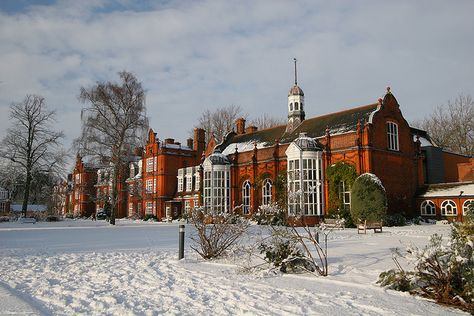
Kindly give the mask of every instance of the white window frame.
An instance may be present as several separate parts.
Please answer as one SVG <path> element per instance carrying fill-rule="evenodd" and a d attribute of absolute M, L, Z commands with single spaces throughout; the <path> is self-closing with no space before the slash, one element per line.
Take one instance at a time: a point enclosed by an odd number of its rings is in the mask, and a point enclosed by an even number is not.
<path fill-rule="evenodd" d="M 215 212 L 229 212 L 230 208 L 230 165 L 213 165 L 210 161 L 204 164 L 204 207 L 209 210 Z"/>
<path fill-rule="evenodd" d="M 184 182 L 184 177 L 182 176 L 178 176 L 178 180 L 177 189 L 178 192 L 183 192 Z"/>
<path fill-rule="evenodd" d="M 249 214 L 250 210 L 250 204 L 251 198 L 250 200 L 251 192 L 251 185 L 249 180 L 247 180 L 243 182 L 242 187 L 242 210 L 244 215 L 245 215 Z"/>
<path fill-rule="evenodd" d="M 434 202 L 430 200 L 426 200 L 422 202 L 420 206 L 420 214 L 424 216 L 436 216 L 436 206 Z M 428 212 L 428 206 L 432 212 Z"/>
<path fill-rule="evenodd" d="M 146 202 L 145 214 L 148 215 L 153 215 L 154 213 L 154 202 L 150 201 Z"/>
<path fill-rule="evenodd" d="M 399 151 L 399 133 L 398 124 L 392 121 L 387 121 L 387 139 L 388 149 L 391 150 L 395 151 Z"/>
<path fill-rule="evenodd" d="M 128 211 L 129 215 L 127 216 L 132 217 L 134 215 L 133 212 L 133 203 L 129 203 L 129 206 Z"/>
<path fill-rule="evenodd" d="M 322 186 L 323 180 L 322 163 L 322 159 L 319 152 L 300 152 L 298 157 L 288 157 L 288 163 L 287 167 L 288 173 L 288 212 L 290 216 L 299 215 L 297 214 L 310 216 L 319 215 L 323 215 L 323 195 Z"/>
<path fill-rule="evenodd" d="M 154 191 L 153 192 L 154 186 L 154 179 L 147 179 L 146 181 L 146 185 L 145 189 L 146 193 L 153 193 Z"/>
<path fill-rule="evenodd" d="M 444 216 L 457 216 L 457 207 L 456 203 L 452 200 L 444 200 L 441 205 L 441 215 Z M 451 211 L 449 213 L 449 209 L 450 207 Z"/>
<path fill-rule="evenodd" d="M 469 204 L 474 203 L 474 199 L 468 199 L 470 200 L 465 200 L 463 204 L 463 215 L 464 217 L 467 213 Z"/>
<path fill-rule="evenodd" d="M 146 159 L 146 172 L 151 172 L 156 171 L 156 157 L 151 157 Z"/>
<path fill-rule="evenodd" d="M 272 182 L 270 178 L 266 178 L 263 182 L 262 189 L 262 205 L 270 205 L 272 201 L 272 186 L 273 186 Z"/>
<path fill-rule="evenodd" d="M 345 210 L 350 210 L 351 208 L 351 189 L 350 185 L 347 185 L 345 181 L 341 181 L 340 180 L 338 189 L 339 195 L 339 197 L 342 202 L 342 205 Z"/>
<path fill-rule="evenodd" d="M 186 174 L 186 192 L 191 192 L 192 190 L 193 175 L 191 174 Z"/>
<path fill-rule="evenodd" d="M 191 203 L 189 202 L 192 202 L 188 199 L 186 200 L 185 201 L 185 205 L 184 209 L 186 212 L 186 213 L 190 212 L 191 208 Z"/>

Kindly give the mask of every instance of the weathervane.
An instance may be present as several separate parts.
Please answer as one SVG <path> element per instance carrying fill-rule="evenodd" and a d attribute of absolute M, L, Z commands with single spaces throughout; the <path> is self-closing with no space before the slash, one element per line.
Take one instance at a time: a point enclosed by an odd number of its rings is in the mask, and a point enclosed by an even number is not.
<path fill-rule="evenodd" d="M 294 64 L 295 80 L 295 85 L 297 85 L 297 68 L 296 64 L 297 60 L 298 59 L 294 58 Z"/>

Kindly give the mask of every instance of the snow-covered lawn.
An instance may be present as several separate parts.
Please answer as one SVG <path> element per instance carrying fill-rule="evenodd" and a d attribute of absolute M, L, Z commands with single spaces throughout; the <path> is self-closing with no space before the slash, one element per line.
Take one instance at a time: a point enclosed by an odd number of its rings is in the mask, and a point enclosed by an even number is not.
<path fill-rule="evenodd" d="M 393 267 L 390 249 L 412 242 L 418 245 L 426 244 L 430 235 L 436 232 L 449 235 L 449 225 L 410 226 L 384 229 L 383 234 L 358 235 L 355 229 L 335 231 L 329 237 L 329 277 L 317 277 L 311 274 L 285 275 L 258 272 L 250 273 L 242 270 L 243 261 L 229 259 L 205 263 L 189 248 L 190 240 L 186 239 L 185 260 L 177 261 L 178 224 L 132 222 L 124 220 L 112 227 L 102 221 L 70 221 L 30 224 L 0 223 L 0 314 L 111 315 L 226 315 L 230 314 L 267 315 L 462 315 L 461 311 L 437 305 L 429 301 L 403 293 L 381 289 L 375 282 L 380 272 Z M 186 231 L 188 237 L 193 228 L 188 225 Z M 261 227 L 252 227 L 252 233 L 258 232 Z"/>

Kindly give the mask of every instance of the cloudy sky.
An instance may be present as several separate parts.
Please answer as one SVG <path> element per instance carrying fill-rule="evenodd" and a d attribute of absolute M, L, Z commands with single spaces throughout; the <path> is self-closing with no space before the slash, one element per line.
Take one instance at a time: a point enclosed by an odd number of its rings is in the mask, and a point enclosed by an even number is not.
<path fill-rule="evenodd" d="M 251 119 L 266 113 L 274 117 L 285 118 L 287 93 L 293 82 L 293 56 L 298 59 L 298 82 L 305 93 L 307 118 L 374 102 L 382 95 L 389 84 L 408 121 L 420 119 L 438 105 L 443 104 L 461 93 L 474 95 L 474 1 L 280 1 L 276 0 L 204 1 L 60 0 L 0 0 L 0 137 L 4 137 L 8 123 L 9 104 L 22 100 L 27 93 L 45 96 L 49 107 L 58 111 L 57 127 L 66 133 L 66 147 L 79 134 L 81 105 L 77 98 L 81 86 L 89 87 L 98 81 L 116 80 L 118 71 L 125 70 L 133 72 L 147 89 L 147 106 L 151 124 L 161 139 L 171 137 L 184 142 L 202 110 L 233 104 L 240 105 Z"/>

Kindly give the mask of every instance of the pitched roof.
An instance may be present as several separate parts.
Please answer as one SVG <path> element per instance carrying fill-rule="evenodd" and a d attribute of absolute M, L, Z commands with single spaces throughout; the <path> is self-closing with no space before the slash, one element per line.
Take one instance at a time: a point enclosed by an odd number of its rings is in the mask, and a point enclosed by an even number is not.
<path fill-rule="evenodd" d="M 254 143 L 256 143 L 258 148 L 268 147 L 273 145 L 277 139 L 281 144 L 289 143 L 298 138 L 299 134 L 303 132 L 309 137 L 316 138 L 324 136 L 328 126 L 332 135 L 356 131 L 357 127 L 358 121 L 363 120 L 369 121 L 371 114 L 375 112 L 378 108 L 378 103 L 358 107 L 343 111 L 329 114 L 308 119 L 302 122 L 295 130 L 290 133 L 285 133 L 286 125 L 281 125 L 274 127 L 257 131 L 253 133 L 249 133 L 238 135 L 234 133 L 230 133 L 222 143 L 217 146 L 224 154 L 232 154 L 237 146 L 238 152 L 248 151 L 254 149 Z"/>
<path fill-rule="evenodd" d="M 455 183 L 451 183 L 433 184 L 426 186 L 422 188 L 417 192 L 417 196 L 422 198 L 431 197 L 461 197 L 459 196 L 468 197 L 474 197 L 474 182 L 459 182 Z"/>

